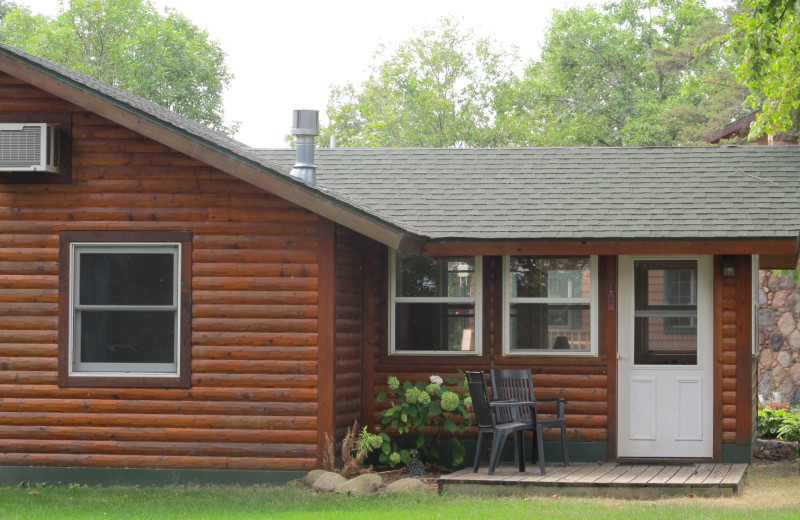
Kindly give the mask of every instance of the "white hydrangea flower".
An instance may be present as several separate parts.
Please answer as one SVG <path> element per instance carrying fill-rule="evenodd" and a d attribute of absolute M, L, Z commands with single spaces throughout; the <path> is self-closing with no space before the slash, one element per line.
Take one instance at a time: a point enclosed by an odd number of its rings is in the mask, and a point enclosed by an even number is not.
<path fill-rule="evenodd" d="M 430 378 L 430 382 L 433 384 L 439 385 L 443 384 L 443 380 L 440 376 L 436 375 L 431 375 Z"/>

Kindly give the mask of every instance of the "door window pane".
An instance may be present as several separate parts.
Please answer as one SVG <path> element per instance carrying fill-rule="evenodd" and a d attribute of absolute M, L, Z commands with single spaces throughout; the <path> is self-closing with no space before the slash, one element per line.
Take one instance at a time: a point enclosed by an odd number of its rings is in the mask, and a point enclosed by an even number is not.
<path fill-rule="evenodd" d="M 695 365 L 697 361 L 697 261 L 634 261 L 635 290 L 634 359 L 635 364 L 668 364 Z"/>

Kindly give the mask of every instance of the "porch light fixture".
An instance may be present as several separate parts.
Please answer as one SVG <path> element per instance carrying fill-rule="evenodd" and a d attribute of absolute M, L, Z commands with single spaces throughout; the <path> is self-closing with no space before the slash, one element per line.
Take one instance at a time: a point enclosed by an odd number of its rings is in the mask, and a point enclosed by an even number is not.
<path fill-rule="evenodd" d="M 735 261 L 735 257 L 731 255 L 724 255 L 722 261 L 722 277 L 732 277 L 736 275 Z"/>

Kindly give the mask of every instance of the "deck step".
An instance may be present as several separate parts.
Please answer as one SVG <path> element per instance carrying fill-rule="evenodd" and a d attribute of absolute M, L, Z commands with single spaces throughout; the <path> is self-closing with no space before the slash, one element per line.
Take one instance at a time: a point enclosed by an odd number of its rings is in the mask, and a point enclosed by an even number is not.
<path fill-rule="evenodd" d="M 524 473 L 510 468 L 499 468 L 492 477 L 485 468 L 474 474 L 469 467 L 441 477 L 438 482 L 439 492 L 443 494 L 473 494 L 478 493 L 503 496 L 514 495 L 525 495 L 597 496 L 632 499 L 650 499 L 688 495 L 697 496 L 730 496 L 740 494 L 748 465 L 716 463 L 681 465 L 640 465 L 606 463 L 574 464 L 568 468 L 559 465 L 547 466 L 547 475 L 541 476 L 538 466 L 529 468 Z"/>

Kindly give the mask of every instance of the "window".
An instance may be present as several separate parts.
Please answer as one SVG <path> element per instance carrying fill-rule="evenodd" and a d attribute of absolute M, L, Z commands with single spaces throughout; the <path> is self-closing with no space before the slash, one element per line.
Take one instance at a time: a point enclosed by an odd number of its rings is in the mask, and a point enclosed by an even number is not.
<path fill-rule="evenodd" d="M 400 252 L 393 252 L 390 256 L 390 353 L 398 354 L 480 354 L 481 347 L 481 257 L 431 257 L 412 255 Z"/>
<path fill-rule="evenodd" d="M 504 335 L 504 354 L 584 355 L 595 355 L 597 351 L 596 343 L 597 329 L 596 281 L 593 275 L 596 271 L 597 257 L 567 257 L 563 258 L 518 256 L 506 256 L 503 260 L 503 281 L 504 303 L 503 311 Z"/>
<path fill-rule="evenodd" d="M 62 296 L 62 322 L 66 322 L 68 332 L 60 340 L 61 356 L 66 366 L 61 366 L 60 381 L 69 385 L 100 384 L 109 386 L 146 385 L 148 380 L 154 386 L 188 386 L 188 331 L 189 281 L 187 254 L 190 244 L 185 233 L 100 233 L 62 232 L 62 276 L 68 277 L 67 294 Z M 135 241 L 131 239 L 148 237 L 147 241 Z"/>
<path fill-rule="evenodd" d="M 634 300 L 635 304 L 634 339 L 634 363 L 638 365 L 660 365 L 664 364 L 683 365 L 697 365 L 697 276 L 698 266 L 696 260 L 664 260 L 648 261 L 636 260 L 634 264 Z"/>

